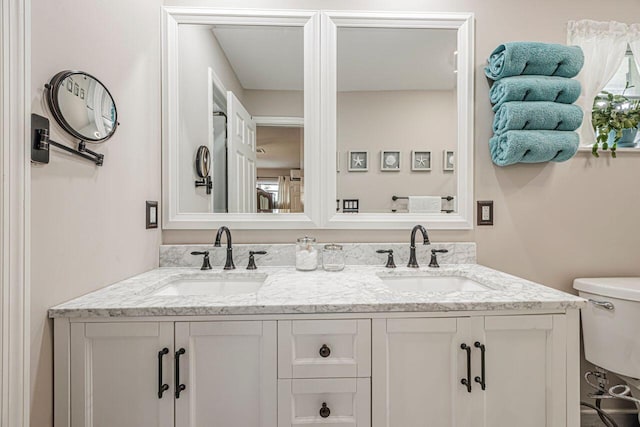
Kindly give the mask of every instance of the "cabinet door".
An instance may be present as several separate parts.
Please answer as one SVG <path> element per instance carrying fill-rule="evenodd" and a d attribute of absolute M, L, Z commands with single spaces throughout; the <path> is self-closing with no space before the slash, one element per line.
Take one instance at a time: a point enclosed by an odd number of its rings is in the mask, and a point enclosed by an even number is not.
<path fill-rule="evenodd" d="M 172 427 L 174 414 L 173 395 L 170 391 L 165 391 L 160 399 L 158 395 L 159 379 L 159 362 L 162 366 L 164 384 L 172 384 L 173 322 L 134 322 L 130 323 L 72 323 L 71 328 L 71 357 L 70 361 L 71 381 L 71 427 Z M 160 358 L 158 353 L 165 348 L 168 352 Z"/>
<path fill-rule="evenodd" d="M 558 427 L 566 425 L 566 330 L 565 315 L 531 315 L 529 316 L 492 316 L 484 318 L 484 336 L 486 372 L 486 390 L 482 392 L 484 409 L 484 427 Z M 481 372 L 480 357 L 475 357 L 474 374 Z M 474 384 L 474 392 L 479 389 L 478 384 Z"/>
<path fill-rule="evenodd" d="M 431 319 L 373 319 L 372 376 L 372 419 L 374 427 L 454 427 L 470 426 L 470 403 L 471 395 L 461 383 L 461 379 L 466 377 L 467 365 L 467 353 L 459 347 L 463 343 L 472 344 L 466 336 L 470 319 L 440 318 Z"/>
<path fill-rule="evenodd" d="M 176 402 L 176 427 L 276 427 L 277 421 L 277 338 L 275 321 L 227 321 L 223 322 L 176 322 L 175 345 L 177 352 L 182 348 L 186 351 L 179 357 L 180 383 L 186 385 Z"/>

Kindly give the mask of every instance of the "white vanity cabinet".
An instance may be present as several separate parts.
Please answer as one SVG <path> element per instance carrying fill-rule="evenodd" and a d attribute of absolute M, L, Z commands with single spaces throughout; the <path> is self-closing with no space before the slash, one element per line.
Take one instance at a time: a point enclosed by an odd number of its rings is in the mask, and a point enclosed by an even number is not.
<path fill-rule="evenodd" d="M 278 427 L 313 426 L 328 425 L 346 427 L 371 427 L 371 319 L 326 319 L 324 320 L 286 320 L 278 321 L 278 409 Z"/>
<path fill-rule="evenodd" d="M 371 377 L 371 319 L 342 319 L 340 320 L 286 320 L 278 322 L 279 360 L 278 372 L 279 378 L 340 378 Z"/>
<path fill-rule="evenodd" d="M 525 315 L 521 316 L 487 316 L 456 318 L 377 319 L 373 321 L 373 405 L 373 426 L 378 427 L 406 427 L 431 425 L 445 427 L 512 427 L 558 427 L 570 425 L 567 419 L 567 349 L 566 320 L 564 315 Z"/>
<path fill-rule="evenodd" d="M 167 383 L 172 384 L 174 336 L 173 322 L 108 322 L 104 323 L 71 323 L 70 328 L 70 348 L 68 362 L 61 366 L 56 353 L 55 392 L 56 403 L 62 397 L 58 395 L 66 384 L 70 388 L 70 403 L 68 412 L 63 413 L 60 406 L 56 405 L 55 424 L 74 427 L 172 427 L 174 418 L 173 387 L 163 391 L 162 398 L 158 397 L 159 385 Z M 67 368 L 70 375 L 63 379 L 58 377 Z M 162 382 L 159 384 L 159 368 L 162 367 Z"/>
<path fill-rule="evenodd" d="M 470 397 L 460 382 L 462 373 L 466 370 L 466 359 L 460 347 L 462 343 L 470 341 L 465 331 L 470 327 L 471 318 L 413 318 L 409 319 L 374 319 L 373 324 L 373 381 L 372 406 L 373 425 L 377 427 L 422 427 L 428 425 L 443 427 L 460 427 L 473 425 L 470 418 Z"/>
<path fill-rule="evenodd" d="M 63 373 L 66 366 L 70 369 L 67 381 L 56 377 L 56 393 L 64 393 L 65 383 L 68 387 L 69 405 L 58 405 L 61 396 L 56 394 L 55 426 L 88 427 L 192 427 L 210 425 L 225 427 L 277 427 L 277 352 L 276 321 L 161 322 L 109 322 L 71 323 L 67 363 L 60 359 L 64 340 L 56 336 L 56 375 Z"/>
<path fill-rule="evenodd" d="M 370 378 L 322 378 L 320 379 L 279 379 L 278 384 L 278 427 L 294 427 L 298 426 L 313 427 L 327 426 L 354 427 L 371 427 L 371 414 L 370 410 L 371 400 Z"/>
<path fill-rule="evenodd" d="M 186 386 L 175 401 L 176 427 L 218 426 L 223 427 L 243 426 L 250 427 L 277 427 L 277 342 L 275 321 L 223 321 L 219 322 L 176 322 L 175 327 L 175 351 L 185 350 L 176 365 L 179 369 L 180 377 L 176 376 L 175 382 Z"/>
<path fill-rule="evenodd" d="M 275 316 L 199 317 L 194 321 L 172 321 L 169 316 L 153 321 L 81 319 L 55 319 L 55 427 L 72 427 L 284 427 L 329 425 L 347 427 L 512 427 L 578 427 L 578 327 L 576 310 L 565 312 L 530 314 L 524 311 L 505 313 L 374 313 L 370 315 L 328 314 Z M 159 399 L 158 392 L 163 383 L 168 386 Z"/>

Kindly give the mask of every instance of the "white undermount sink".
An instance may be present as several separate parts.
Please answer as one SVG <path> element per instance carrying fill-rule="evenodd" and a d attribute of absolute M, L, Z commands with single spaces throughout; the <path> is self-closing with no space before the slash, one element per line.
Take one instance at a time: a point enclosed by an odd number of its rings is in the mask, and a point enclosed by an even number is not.
<path fill-rule="evenodd" d="M 265 281 L 266 276 L 262 277 L 235 277 L 213 278 L 182 278 L 174 280 L 151 294 L 155 296 L 227 296 L 256 293 Z"/>
<path fill-rule="evenodd" d="M 491 289 L 473 280 L 463 277 L 453 276 L 379 276 L 386 286 L 395 291 L 404 292 L 415 292 L 419 293 L 430 292 L 464 292 L 487 291 Z"/>

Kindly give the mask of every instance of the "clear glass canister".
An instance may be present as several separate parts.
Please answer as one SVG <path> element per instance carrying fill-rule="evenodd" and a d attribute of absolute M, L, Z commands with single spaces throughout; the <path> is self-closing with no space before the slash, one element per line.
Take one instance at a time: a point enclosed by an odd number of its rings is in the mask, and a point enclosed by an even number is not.
<path fill-rule="evenodd" d="M 296 253 L 296 269 L 303 271 L 312 271 L 317 269 L 318 265 L 318 251 L 316 247 L 316 239 L 312 237 L 297 238 Z"/>
<path fill-rule="evenodd" d="M 345 259 L 342 245 L 334 244 L 326 244 L 323 249 L 323 266 L 324 270 L 329 271 L 340 271 L 344 269 L 345 265 Z"/>

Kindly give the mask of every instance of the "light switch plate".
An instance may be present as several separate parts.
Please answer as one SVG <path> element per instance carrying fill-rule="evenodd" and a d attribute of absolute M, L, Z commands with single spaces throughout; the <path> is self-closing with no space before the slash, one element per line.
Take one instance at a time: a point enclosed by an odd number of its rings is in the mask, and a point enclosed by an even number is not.
<path fill-rule="evenodd" d="M 477 201 L 477 225 L 481 226 L 482 225 L 494 225 L 494 216 L 493 201 Z"/>

